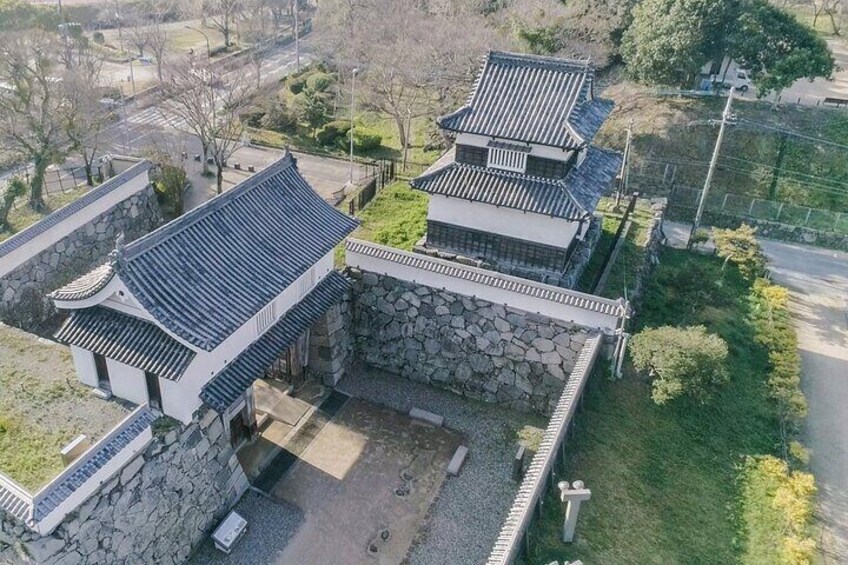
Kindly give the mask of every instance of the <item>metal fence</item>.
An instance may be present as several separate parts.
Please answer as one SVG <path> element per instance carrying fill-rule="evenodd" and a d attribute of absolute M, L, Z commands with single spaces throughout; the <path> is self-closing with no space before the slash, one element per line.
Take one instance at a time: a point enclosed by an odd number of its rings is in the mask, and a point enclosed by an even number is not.
<path fill-rule="evenodd" d="M 705 204 L 705 211 L 758 220 L 767 221 L 848 235 L 848 213 L 838 212 L 796 205 L 784 202 L 766 200 L 738 194 L 716 192 L 708 193 Z M 669 201 L 671 208 L 697 208 L 702 189 L 690 187 L 674 186 Z"/>
<path fill-rule="evenodd" d="M 57 194 L 70 192 L 87 183 L 87 179 L 84 167 L 63 167 L 46 170 L 42 194 L 46 197 Z M 0 181 L 0 195 L 5 191 L 7 183 L 13 178 L 20 178 L 29 183 L 33 172 L 31 166 L 27 165 L 3 175 Z M 99 180 L 101 174 L 96 165 L 93 174 L 95 183 Z M 16 209 L 24 199 L 19 199 L 20 201 L 13 203 L 12 209 Z M 102 174 L 109 174 L 106 170 Z"/>
<path fill-rule="evenodd" d="M 395 162 L 391 160 L 384 160 L 370 163 L 365 167 L 370 177 L 365 182 L 361 189 L 352 196 L 348 204 L 348 210 L 350 215 L 354 215 L 363 209 L 371 202 L 378 192 L 395 179 Z"/>

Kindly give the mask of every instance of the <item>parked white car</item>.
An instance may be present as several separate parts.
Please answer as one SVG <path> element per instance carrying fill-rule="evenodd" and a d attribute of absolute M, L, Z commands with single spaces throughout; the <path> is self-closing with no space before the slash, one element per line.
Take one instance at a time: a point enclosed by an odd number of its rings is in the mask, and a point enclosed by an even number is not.
<path fill-rule="evenodd" d="M 723 83 L 719 75 L 713 75 L 712 80 L 713 84 L 717 84 L 721 88 L 726 89 L 735 88 L 737 92 L 745 93 L 751 88 L 752 82 L 748 71 L 741 69 L 737 69 L 729 71 L 723 81 Z"/>

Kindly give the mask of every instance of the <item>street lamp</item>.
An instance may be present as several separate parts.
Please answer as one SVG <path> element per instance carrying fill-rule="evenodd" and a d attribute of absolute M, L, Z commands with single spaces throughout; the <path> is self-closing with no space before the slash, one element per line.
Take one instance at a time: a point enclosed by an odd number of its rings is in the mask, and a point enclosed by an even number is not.
<path fill-rule="evenodd" d="M 199 29 L 185 24 L 184 28 L 192 30 L 200 33 L 204 37 L 206 41 L 207 53 L 208 58 L 211 59 L 211 50 L 209 38 L 206 33 Z"/>
<path fill-rule="evenodd" d="M 353 185 L 353 173 L 354 167 L 353 163 L 354 143 L 354 127 L 355 105 L 355 94 L 356 76 L 359 71 L 358 67 L 352 70 L 351 106 L 351 114 L 350 121 L 351 119 L 350 136 L 350 152 L 349 175 L 349 184 Z"/>

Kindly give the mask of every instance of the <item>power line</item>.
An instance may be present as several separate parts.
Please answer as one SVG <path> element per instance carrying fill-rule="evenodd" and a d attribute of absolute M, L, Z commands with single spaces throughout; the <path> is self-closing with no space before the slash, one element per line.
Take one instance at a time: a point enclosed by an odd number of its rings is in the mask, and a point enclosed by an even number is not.
<path fill-rule="evenodd" d="M 807 177 L 815 179 L 829 183 L 833 183 L 848 188 L 848 183 L 843 182 L 827 178 L 798 171 L 791 169 L 769 165 L 755 161 L 724 155 L 723 158 L 730 159 L 737 161 L 753 164 L 774 170 L 779 170 L 783 173 L 791 175 L 795 175 Z"/>
<path fill-rule="evenodd" d="M 745 119 L 737 119 L 737 123 L 744 123 L 761 129 L 765 129 L 779 133 L 815 142 L 817 143 L 831 146 L 846 150 L 848 150 L 848 145 L 842 144 L 825 139 L 802 134 L 791 130 L 783 129 L 777 127 L 764 124 Z"/>

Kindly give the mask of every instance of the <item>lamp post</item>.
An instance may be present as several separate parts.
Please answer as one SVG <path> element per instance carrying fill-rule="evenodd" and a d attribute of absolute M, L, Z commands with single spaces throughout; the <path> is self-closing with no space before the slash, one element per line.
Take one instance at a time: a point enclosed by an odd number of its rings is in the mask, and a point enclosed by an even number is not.
<path fill-rule="evenodd" d="M 185 24 L 184 28 L 192 30 L 200 33 L 204 37 L 206 41 L 207 53 L 207 57 L 211 60 L 211 50 L 209 38 L 206 33 L 199 29 Z"/>
<path fill-rule="evenodd" d="M 354 143 L 354 127 L 355 105 L 355 94 L 356 76 L 359 71 L 358 67 L 352 70 L 351 106 L 351 114 L 350 121 L 351 119 L 350 138 L 350 152 L 349 175 L 349 184 L 353 185 L 353 175 L 354 167 L 353 163 Z"/>

